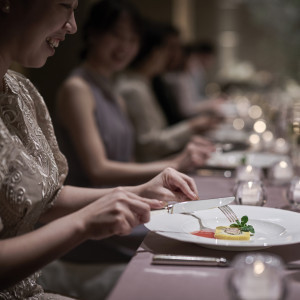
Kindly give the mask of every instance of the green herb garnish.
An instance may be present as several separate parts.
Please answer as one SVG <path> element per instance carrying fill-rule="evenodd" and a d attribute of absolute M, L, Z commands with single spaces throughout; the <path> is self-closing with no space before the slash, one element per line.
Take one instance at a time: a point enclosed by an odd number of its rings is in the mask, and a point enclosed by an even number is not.
<path fill-rule="evenodd" d="M 241 221 L 237 220 L 236 219 L 236 223 L 231 224 L 230 227 L 233 227 L 238 228 L 242 231 L 245 232 L 249 232 L 253 235 L 255 232 L 255 231 L 252 225 L 247 225 L 248 219 L 248 217 L 247 216 L 243 216 L 241 219 Z"/>

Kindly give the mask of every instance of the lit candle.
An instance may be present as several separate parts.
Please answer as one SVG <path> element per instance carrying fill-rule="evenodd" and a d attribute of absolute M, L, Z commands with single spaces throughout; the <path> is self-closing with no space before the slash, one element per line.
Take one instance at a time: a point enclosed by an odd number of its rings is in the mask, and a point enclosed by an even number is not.
<path fill-rule="evenodd" d="M 268 131 L 265 131 L 262 135 L 263 144 L 265 149 L 267 149 L 267 150 L 272 148 L 274 144 L 274 136 L 272 132 L 267 130 Z"/>
<path fill-rule="evenodd" d="M 237 173 L 236 178 L 237 176 L 237 181 L 242 181 L 255 180 L 259 180 L 261 176 L 261 169 L 257 167 L 255 167 L 251 165 L 247 165 L 245 166 L 239 166 L 237 169 Z"/>
<path fill-rule="evenodd" d="M 254 185 L 252 181 L 251 181 L 244 184 L 243 183 L 242 188 L 240 192 L 239 199 L 240 197 L 240 202 L 245 205 L 255 205 L 258 203 L 259 199 L 259 190 L 257 185 Z"/>
<path fill-rule="evenodd" d="M 288 153 L 289 149 L 289 145 L 288 144 L 285 140 L 286 139 L 281 138 L 277 138 L 279 139 L 276 139 L 274 147 L 274 151 L 281 154 L 285 154 Z"/>
<path fill-rule="evenodd" d="M 293 169 L 291 164 L 287 161 L 283 161 L 285 160 L 278 162 L 272 167 L 272 170 L 271 175 L 274 181 L 283 182 L 287 182 L 291 180 L 293 176 Z"/>
<path fill-rule="evenodd" d="M 255 254 L 241 254 L 236 257 L 233 262 L 233 270 L 229 279 L 230 285 L 231 298 L 248 300 L 259 299 L 270 299 L 268 300 L 282 299 L 282 297 L 286 288 L 286 283 L 282 280 L 283 272 L 283 264 L 280 258 L 274 255 L 269 255 L 257 253 Z"/>

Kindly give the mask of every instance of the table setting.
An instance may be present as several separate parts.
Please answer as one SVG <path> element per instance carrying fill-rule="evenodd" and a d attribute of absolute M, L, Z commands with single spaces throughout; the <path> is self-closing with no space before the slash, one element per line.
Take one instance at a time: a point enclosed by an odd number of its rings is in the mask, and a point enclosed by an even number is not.
<path fill-rule="evenodd" d="M 185 203 L 169 204 L 164 210 L 151 211 L 151 220 L 144 225 L 149 231 L 143 242 L 110 295 L 108 300 L 127 299 L 192 299 L 214 299 L 272 300 L 279 299 L 295 300 L 300 298 L 300 220 L 299 133 L 300 108 L 297 101 L 290 104 L 289 111 L 282 109 L 277 100 L 265 101 L 265 96 L 257 95 L 235 95 L 224 109 L 227 115 L 224 127 L 209 136 L 217 145 L 216 150 L 207 161 L 206 165 L 189 175 L 193 177 L 199 192 L 199 200 L 191 204 Z M 216 238 L 217 228 L 231 228 L 233 224 L 241 224 L 245 218 L 249 224 L 255 229 L 248 240 L 237 240 Z M 213 232 L 212 236 L 194 234 L 201 231 Z M 234 216 L 231 220 L 227 213 Z"/>
<path fill-rule="evenodd" d="M 195 211 L 196 215 L 201 218 L 204 225 L 213 228 L 219 225 L 226 225 L 230 223 L 219 208 L 206 206 L 205 201 L 213 201 L 215 206 L 218 199 L 235 198 L 228 204 L 239 218 L 245 215 L 249 217 L 249 223 L 256 229 L 255 238 L 249 241 L 233 241 L 219 240 L 195 236 L 190 233 L 200 228 L 196 218 L 180 213 L 169 213 L 167 209 L 152 212 L 151 219 L 147 225 L 149 232 L 110 296 L 108 300 L 121 299 L 200 299 L 289 299 L 299 299 L 300 287 L 300 231 L 297 226 L 300 222 L 300 215 L 294 208 L 292 201 L 289 197 L 289 193 L 297 197 L 299 190 L 299 181 L 295 180 L 294 185 L 275 185 L 268 181 L 264 183 L 266 201 L 258 205 L 237 203 L 234 189 L 239 179 L 235 176 L 230 178 L 211 176 L 204 177 L 197 175 L 193 175 L 199 191 L 199 196 L 203 201 L 205 209 Z M 269 284 L 270 280 L 277 289 L 277 294 L 269 298 L 258 298 L 264 295 L 262 289 L 254 294 L 250 291 L 257 291 L 250 286 L 257 284 L 257 277 L 254 266 L 255 259 L 251 259 L 248 268 L 243 267 L 248 259 L 246 255 L 261 255 L 259 261 L 265 269 L 271 268 L 273 271 L 262 272 L 260 282 L 265 282 L 270 291 Z M 270 268 L 265 261 L 268 257 L 280 262 Z M 239 271 L 240 283 L 234 276 Z M 128 289 L 129 282 L 135 282 L 132 288 Z M 270 279 L 267 274 L 278 274 Z M 242 290 L 237 290 L 237 286 L 243 286 Z M 248 270 L 242 275 L 241 270 Z M 243 297 L 236 294 L 242 293 Z"/>

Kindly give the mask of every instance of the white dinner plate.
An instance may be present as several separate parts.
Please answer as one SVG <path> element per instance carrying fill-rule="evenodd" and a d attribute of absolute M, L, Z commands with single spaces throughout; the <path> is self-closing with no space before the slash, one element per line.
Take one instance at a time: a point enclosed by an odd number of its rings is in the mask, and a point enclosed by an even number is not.
<path fill-rule="evenodd" d="M 261 152 L 262 153 L 257 152 L 237 151 L 231 151 L 233 152 L 221 153 L 212 153 L 211 157 L 207 160 L 206 165 L 211 167 L 215 167 L 234 168 L 240 165 L 243 157 L 247 158 L 246 159 L 246 163 L 256 167 L 265 168 L 269 168 L 274 164 L 279 161 L 289 159 L 286 155 L 271 153 Z"/>
<path fill-rule="evenodd" d="M 181 241 L 194 243 L 209 248 L 222 250 L 241 251 L 246 251 L 262 249 L 274 246 L 278 246 L 291 244 L 300 243 L 300 230 L 298 224 L 300 224 L 300 213 L 273 208 L 249 206 L 229 205 L 240 219 L 245 214 L 249 219 L 248 224 L 252 225 L 256 231 L 254 236 L 251 236 L 250 241 L 239 241 L 208 238 L 196 236 L 190 233 L 200 229 L 197 219 L 191 216 L 180 214 L 170 214 L 166 212 L 156 212 L 154 211 L 149 222 L 145 224 L 148 229 L 166 237 Z M 208 210 L 196 212 L 197 216 L 201 217 L 203 225 L 214 229 L 218 226 L 228 226 L 230 223 L 218 208 Z"/>

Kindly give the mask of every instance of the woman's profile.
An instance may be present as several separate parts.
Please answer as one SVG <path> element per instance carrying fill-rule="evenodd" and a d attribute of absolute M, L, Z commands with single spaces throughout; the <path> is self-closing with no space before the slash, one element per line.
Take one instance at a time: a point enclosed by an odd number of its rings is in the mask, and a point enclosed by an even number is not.
<path fill-rule="evenodd" d="M 64 181 L 68 171 L 67 161 L 59 149 L 49 114 L 42 97 L 32 83 L 21 74 L 8 69 L 14 61 L 25 67 L 36 68 L 42 67 L 50 56 L 55 54 L 56 49 L 68 34 L 74 34 L 77 29 L 74 12 L 78 4 L 77 0 L 58 1 L 54 0 L 0 0 L 0 28 L 6 28 L 0 32 L 0 206 L 0 299 L 69 299 L 63 296 L 46 293 L 37 282 L 40 269 L 50 262 L 60 257 L 70 250 L 88 239 L 102 239 L 112 235 L 127 235 L 132 228 L 149 220 L 150 209 L 163 208 L 163 202 L 178 199 L 195 199 L 197 191 L 195 184 L 191 178 L 172 169 L 167 169 L 151 180 L 141 185 L 111 189 L 90 189 L 64 185 Z M 36 222 L 41 222 L 46 225 L 35 229 Z"/>

